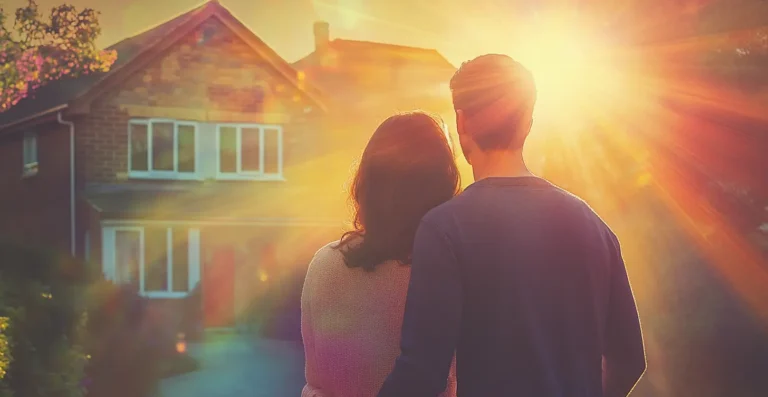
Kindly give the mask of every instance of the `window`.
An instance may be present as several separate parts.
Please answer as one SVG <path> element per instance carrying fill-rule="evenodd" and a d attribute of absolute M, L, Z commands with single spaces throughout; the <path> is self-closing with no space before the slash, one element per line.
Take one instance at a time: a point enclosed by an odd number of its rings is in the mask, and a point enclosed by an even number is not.
<path fill-rule="evenodd" d="M 219 125 L 217 129 L 218 179 L 225 179 L 282 180 L 283 155 L 282 150 L 282 130 L 281 126 L 250 124 L 248 125 Z"/>
<path fill-rule="evenodd" d="M 108 227 L 104 229 L 104 253 L 105 275 L 116 283 L 132 285 L 140 295 L 152 298 L 181 298 L 186 296 L 199 280 L 199 230 L 180 227 L 161 227 L 157 226 L 135 227 Z"/>
<path fill-rule="evenodd" d="M 25 177 L 31 176 L 36 174 L 38 170 L 38 161 L 37 138 L 37 134 L 33 132 L 24 133 L 23 142 L 23 171 L 22 175 Z"/>
<path fill-rule="evenodd" d="M 186 122 L 170 120 L 151 119 L 147 120 L 132 120 L 129 124 L 129 176 L 137 178 L 177 179 L 197 179 L 197 162 L 198 158 L 197 135 L 197 124 L 192 122 Z"/>

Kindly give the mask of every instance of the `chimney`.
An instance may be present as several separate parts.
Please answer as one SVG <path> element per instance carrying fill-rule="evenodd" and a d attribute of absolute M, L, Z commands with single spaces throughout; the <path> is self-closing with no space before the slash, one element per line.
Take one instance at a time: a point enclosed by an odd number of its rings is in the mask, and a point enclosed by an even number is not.
<path fill-rule="evenodd" d="M 324 21 L 315 22 L 314 27 L 315 51 L 321 51 L 327 49 L 330 41 L 329 23 Z"/>

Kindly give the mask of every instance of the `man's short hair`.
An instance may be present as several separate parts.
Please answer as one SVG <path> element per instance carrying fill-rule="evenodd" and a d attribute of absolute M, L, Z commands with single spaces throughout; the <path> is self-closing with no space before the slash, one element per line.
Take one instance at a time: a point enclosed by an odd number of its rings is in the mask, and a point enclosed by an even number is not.
<path fill-rule="evenodd" d="M 468 131 L 481 150 L 509 149 L 513 143 L 519 143 L 521 147 L 524 140 L 518 135 L 528 131 L 517 131 L 528 126 L 521 126 L 521 122 L 532 115 L 537 93 L 533 76 L 523 65 L 506 55 L 487 54 L 463 63 L 451 79 L 450 84 L 455 109 L 463 112 L 467 120 L 471 120 L 472 130 Z"/>

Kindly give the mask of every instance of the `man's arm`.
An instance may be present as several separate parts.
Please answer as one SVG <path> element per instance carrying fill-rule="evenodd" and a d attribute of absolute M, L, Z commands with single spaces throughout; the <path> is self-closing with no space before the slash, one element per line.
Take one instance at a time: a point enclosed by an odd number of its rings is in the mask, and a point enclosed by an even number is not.
<path fill-rule="evenodd" d="M 621 255 L 618 239 L 611 233 L 612 254 L 608 313 L 605 333 L 604 364 L 603 380 L 605 397 L 625 397 L 630 393 L 646 369 L 646 362 L 643 341 L 638 314 L 635 302 L 630 286 L 624 262 Z"/>
<path fill-rule="evenodd" d="M 459 334 L 462 308 L 462 286 L 458 264 L 450 243 L 443 233 L 427 221 L 422 221 L 415 238 L 410 282 L 407 295 L 401 341 L 401 355 L 396 361 L 393 371 L 386 380 L 378 396 L 383 397 L 434 397 L 444 391 Z"/>

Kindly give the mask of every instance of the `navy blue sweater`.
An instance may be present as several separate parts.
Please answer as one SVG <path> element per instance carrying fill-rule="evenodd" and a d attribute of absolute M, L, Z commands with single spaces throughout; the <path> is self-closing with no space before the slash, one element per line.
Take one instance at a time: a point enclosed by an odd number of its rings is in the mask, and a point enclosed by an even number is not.
<path fill-rule="evenodd" d="M 421 222 L 415 241 L 411 276 L 402 331 L 401 354 L 380 392 L 379 397 L 432 397 L 444 390 L 452 358 L 456 353 L 458 392 L 459 397 L 590 397 L 626 395 L 646 368 L 637 311 L 615 235 L 583 201 L 538 177 L 489 178 L 476 182 L 454 199 L 430 211 Z M 606 373 L 607 390 L 603 391 L 603 363 Z"/>

